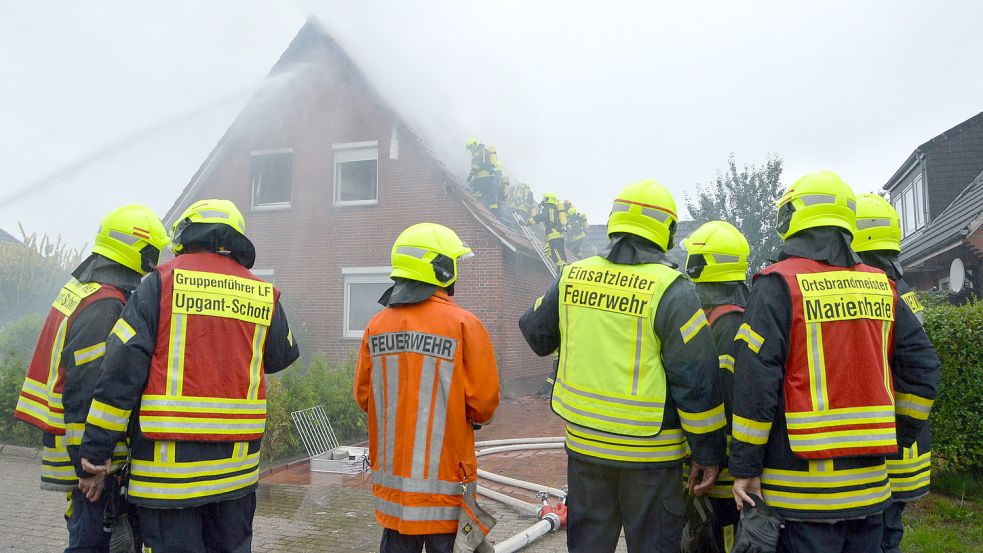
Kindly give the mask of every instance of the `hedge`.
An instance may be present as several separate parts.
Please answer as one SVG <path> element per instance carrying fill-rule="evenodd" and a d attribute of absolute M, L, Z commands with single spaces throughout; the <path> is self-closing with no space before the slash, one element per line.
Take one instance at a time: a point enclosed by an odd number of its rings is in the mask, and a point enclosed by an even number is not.
<path fill-rule="evenodd" d="M 933 450 L 937 464 L 942 470 L 962 471 L 983 474 L 983 357 L 983 302 L 975 301 L 962 306 L 938 305 L 927 308 L 925 312 L 925 328 L 942 362 L 942 375 L 939 395 L 930 417 L 933 436 Z"/>

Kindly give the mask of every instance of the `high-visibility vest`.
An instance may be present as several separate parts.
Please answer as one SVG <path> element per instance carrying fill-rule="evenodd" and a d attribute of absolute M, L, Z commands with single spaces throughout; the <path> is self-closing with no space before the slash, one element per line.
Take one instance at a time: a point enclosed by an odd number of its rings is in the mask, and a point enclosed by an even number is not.
<path fill-rule="evenodd" d="M 376 314 L 366 327 L 358 362 L 355 394 L 368 414 L 369 441 L 376 519 L 384 527 L 406 534 L 455 533 L 465 490 L 461 484 L 472 482 L 478 477 L 472 423 L 486 424 L 499 402 L 499 385 L 493 347 L 485 329 L 474 315 L 459 307 L 445 293 L 439 292 L 430 298 L 418 303 L 385 309 Z"/>
<path fill-rule="evenodd" d="M 217 441 L 242 442 L 262 438 L 266 417 L 266 395 L 263 359 L 266 340 L 279 292 L 230 258 L 215 253 L 191 253 L 181 255 L 158 268 L 161 280 L 161 299 L 156 348 L 151 360 L 147 384 L 141 398 L 139 418 L 142 433 L 153 440 Z"/>
<path fill-rule="evenodd" d="M 564 267 L 559 280 L 559 324 L 561 339 L 557 377 L 553 387 L 552 408 L 558 415 L 576 427 L 629 437 L 654 437 L 662 430 L 667 390 L 666 374 L 662 363 L 660 343 L 654 332 L 656 308 L 667 287 L 682 274 L 662 264 L 618 265 L 596 255 Z M 596 456 L 606 456 L 600 450 Z"/>
<path fill-rule="evenodd" d="M 73 277 L 61 290 L 53 303 L 40 333 L 15 410 L 15 417 L 54 435 L 62 436 L 66 434 L 62 396 L 65 380 L 65 368 L 62 363 L 64 345 L 75 318 L 90 304 L 103 298 L 115 298 L 125 303 L 126 298 L 118 288 L 96 282 L 81 283 Z M 104 341 L 74 353 L 76 366 L 104 356 L 106 346 Z M 81 432 L 77 437 L 81 441 Z"/>
<path fill-rule="evenodd" d="M 893 332 L 897 300 L 894 284 L 883 271 L 861 264 L 849 268 L 837 267 L 813 260 L 793 257 L 771 265 L 759 274 L 780 274 L 787 284 L 791 299 L 792 316 L 784 382 L 785 411 L 791 449 L 798 457 L 809 459 L 829 459 L 841 457 L 888 454 L 896 451 L 895 404 L 889 357 L 893 347 Z"/>

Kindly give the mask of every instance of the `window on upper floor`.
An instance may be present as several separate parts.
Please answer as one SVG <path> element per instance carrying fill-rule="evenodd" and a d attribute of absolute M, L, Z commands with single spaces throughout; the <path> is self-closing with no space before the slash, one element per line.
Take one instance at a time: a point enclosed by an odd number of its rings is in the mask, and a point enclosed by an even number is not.
<path fill-rule="evenodd" d="M 332 145 L 334 156 L 334 205 L 372 205 L 378 203 L 378 141 L 367 141 L 363 142 L 336 144 Z"/>
<path fill-rule="evenodd" d="M 287 208 L 291 206 L 292 172 L 292 149 L 253 151 L 251 157 L 251 171 L 252 205 L 253 209 L 270 209 Z"/>
<path fill-rule="evenodd" d="M 388 276 L 391 271 L 391 267 L 349 267 L 342 269 L 344 284 L 344 309 L 343 336 L 347 338 L 361 338 L 369 320 L 383 307 L 377 302 L 387 288 L 393 285 L 393 281 Z"/>
<path fill-rule="evenodd" d="M 902 233 L 902 237 L 907 237 L 925 225 L 925 199 L 922 175 L 917 175 L 913 182 L 902 188 L 900 192 L 896 197 L 892 196 L 892 205 L 899 214 Z"/>

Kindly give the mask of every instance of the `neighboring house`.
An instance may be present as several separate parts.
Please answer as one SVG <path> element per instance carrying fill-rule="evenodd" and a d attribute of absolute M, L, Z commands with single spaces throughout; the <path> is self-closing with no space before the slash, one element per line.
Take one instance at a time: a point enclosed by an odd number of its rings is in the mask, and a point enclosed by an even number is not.
<path fill-rule="evenodd" d="M 906 281 L 919 290 L 939 289 L 944 291 L 951 289 L 950 274 L 960 274 L 959 265 L 963 267 L 965 284 L 962 288 L 978 291 L 980 287 L 983 241 L 980 236 L 981 216 L 983 209 L 983 113 L 980 113 L 918 147 L 883 187 L 900 216 L 903 236 L 900 260 L 904 268 Z"/>
<path fill-rule="evenodd" d="M 21 244 L 20 240 L 17 239 L 2 229 L 0 229 L 0 244 L 6 243 Z"/>
<path fill-rule="evenodd" d="M 472 198 L 460 181 L 432 152 L 427 143 L 376 91 L 368 79 L 315 19 L 307 21 L 273 68 L 260 91 L 246 105 L 166 215 L 168 226 L 193 201 L 211 197 L 232 199 L 246 216 L 247 233 L 258 249 L 254 273 L 275 283 L 283 293 L 283 302 L 306 355 L 322 352 L 335 361 L 353 357 L 367 322 L 380 307 L 376 301 L 391 282 L 388 277 L 392 242 L 403 229 L 417 222 L 437 222 L 455 229 L 477 255 L 461 263 L 455 299 L 482 319 L 492 337 L 504 385 L 512 394 L 535 393 L 551 370 L 552 361 L 533 355 L 516 326 L 521 313 L 552 283 L 552 277 L 532 244 L 504 225 Z M 462 161 L 468 161 L 461 138 Z"/>

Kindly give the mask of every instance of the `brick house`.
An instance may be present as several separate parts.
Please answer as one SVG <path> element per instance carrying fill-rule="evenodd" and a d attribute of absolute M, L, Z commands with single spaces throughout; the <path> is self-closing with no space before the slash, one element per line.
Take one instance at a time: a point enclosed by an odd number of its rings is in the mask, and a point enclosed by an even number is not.
<path fill-rule="evenodd" d="M 389 258 L 392 242 L 405 227 L 418 222 L 437 222 L 455 229 L 477 254 L 461 264 L 455 299 L 485 322 L 494 343 L 503 384 L 512 395 L 537 392 L 552 365 L 532 354 L 516 327 L 520 315 L 553 281 L 531 242 L 506 227 L 471 197 L 459 179 L 431 150 L 426 143 L 375 90 L 368 79 L 314 18 L 306 23 L 167 213 L 165 221 L 169 226 L 186 207 L 198 199 L 213 197 L 232 199 L 246 215 L 247 233 L 258 249 L 254 273 L 274 282 L 282 291 L 292 326 L 306 355 L 322 352 L 335 361 L 354 355 L 367 320 L 380 308 L 376 301 L 389 284 Z"/>
<path fill-rule="evenodd" d="M 983 262 L 983 185 L 983 112 L 935 137 L 915 149 L 884 186 L 889 200 L 901 216 L 902 238 L 900 260 L 904 268 L 906 281 L 919 290 L 937 289 L 945 291 L 950 290 L 950 273 L 957 274 L 964 271 L 964 289 L 977 294 L 981 286 L 981 268 Z"/>

